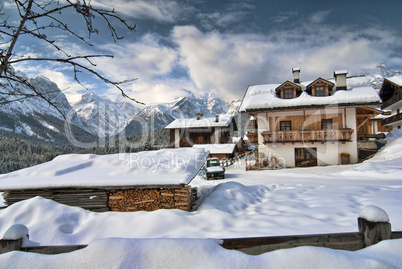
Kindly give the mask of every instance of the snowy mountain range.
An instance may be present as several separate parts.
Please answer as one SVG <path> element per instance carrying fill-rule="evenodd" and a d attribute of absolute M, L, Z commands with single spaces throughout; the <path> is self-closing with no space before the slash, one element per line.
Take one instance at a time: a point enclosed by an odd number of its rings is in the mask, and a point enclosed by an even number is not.
<path fill-rule="evenodd" d="M 124 131 L 126 135 L 138 134 L 143 132 L 156 131 L 161 130 L 174 120 L 180 118 L 191 118 L 195 117 L 197 112 L 201 113 L 205 116 L 212 116 L 220 114 L 236 115 L 241 102 L 240 100 L 236 101 L 226 102 L 221 99 L 216 98 L 214 94 L 205 94 L 204 96 L 197 98 L 193 93 L 183 89 L 183 93 L 187 96 L 177 98 L 171 102 L 149 106 L 145 108 L 134 116 L 126 127 Z"/>
<path fill-rule="evenodd" d="M 207 116 L 219 114 L 236 114 L 241 101 L 226 102 L 210 93 L 198 98 L 190 91 L 183 90 L 184 96 L 163 104 L 153 105 L 141 109 L 128 102 L 113 101 L 90 92 L 82 95 L 79 101 L 71 105 L 65 95 L 56 84 L 46 77 L 40 76 L 30 79 L 20 72 L 19 76 L 25 76 L 32 85 L 56 104 L 58 108 L 66 117 L 72 127 L 74 138 L 79 141 L 86 142 L 96 141 L 98 137 L 110 137 L 118 134 L 126 136 L 152 130 L 161 130 L 177 117 L 193 118 L 196 112 L 200 112 Z M 65 134 L 67 130 L 63 116 L 53 107 L 44 100 L 38 97 L 33 97 L 0 105 L 0 132 L 9 135 L 17 134 L 17 135 L 42 141 L 68 144 L 68 140 Z M 23 93 L 31 91 L 22 85 L 17 85 Z M 0 94 L 0 98 L 10 98 Z M 5 93 L 11 89 L 5 89 Z M 5 88 L 10 87 L 4 84 Z"/>
<path fill-rule="evenodd" d="M 18 76 L 25 76 L 30 85 L 36 88 L 36 90 L 51 100 L 58 107 L 59 111 L 40 97 L 33 97 L 17 100 L 20 96 L 8 96 L 4 94 L 0 94 L 0 100 L 15 100 L 5 104 L 1 104 L 0 109 L 0 132 L 7 135 L 15 135 L 47 142 L 55 142 L 63 144 L 68 144 L 68 140 L 65 134 L 68 125 L 66 125 L 62 114 L 70 118 L 71 133 L 77 139 L 81 141 L 89 141 L 95 139 L 95 136 L 86 130 L 86 126 L 80 126 L 77 115 L 64 94 L 60 90 L 56 84 L 47 78 L 40 76 L 33 78 L 29 78 L 20 72 Z M 12 86 L 20 93 L 30 93 L 31 91 L 24 85 L 16 84 Z M 10 84 L 4 83 L 2 92 L 8 92 L 13 91 Z"/>

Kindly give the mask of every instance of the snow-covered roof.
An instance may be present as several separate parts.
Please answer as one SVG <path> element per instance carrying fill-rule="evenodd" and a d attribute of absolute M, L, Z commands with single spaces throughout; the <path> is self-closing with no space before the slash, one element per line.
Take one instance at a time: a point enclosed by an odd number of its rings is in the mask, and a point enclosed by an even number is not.
<path fill-rule="evenodd" d="M 175 120 L 167 126 L 166 125 L 165 129 L 190 128 L 194 128 L 211 127 L 228 127 L 230 124 L 234 116 L 230 116 L 221 114 L 219 117 L 219 119 L 217 123 L 215 117 L 203 117 L 199 119 L 195 118 L 185 119 L 177 119 Z"/>
<path fill-rule="evenodd" d="M 333 91 L 331 96 L 319 97 L 309 95 L 305 90 L 307 86 L 313 82 L 311 81 L 303 82 L 299 84 L 302 88 L 303 92 L 300 96 L 292 99 L 282 99 L 276 96 L 275 89 L 282 84 L 270 84 L 249 86 L 241 104 L 239 111 L 242 112 L 257 110 L 270 110 L 288 108 L 306 107 L 334 105 L 340 106 L 345 105 L 366 105 L 379 104 L 381 100 L 378 94 L 365 77 L 352 77 L 347 79 L 347 90 Z M 335 83 L 334 78 L 327 81 Z"/>
<path fill-rule="evenodd" d="M 335 75 L 346 74 L 349 72 L 346 70 L 338 70 L 334 72 Z"/>
<path fill-rule="evenodd" d="M 193 148 L 202 149 L 204 149 L 210 152 L 210 154 L 231 154 L 233 153 L 236 146 L 236 144 L 195 144 L 194 146 L 193 144 Z"/>
<path fill-rule="evenodd" d="M 233 137 L 231 138 L 232 142 L 232 143 L 236 143 L 236 144 L 243 138 L 241 137 Z"/>
<path fill-rule="evenodd" d="M 55 188 L 86 187 L 112 187 L 153 185 L 157 186 L 164 185 L 184 185 L 189 184 L 199 171 L 207 159 L 209 152 L 201 148 L 181 148 L 179 149 L 165 149 L 154 151 L 147 151 L 136 153 L 129 153 L 108 155 L 78 154 L 73 154 L 58 156 L 52 161 L 6 174 L 0 176 L 0 190 L 27 189 Z"/>
<path fill-rule="evenodd" d="M 389 81 L 399 86 L 402 86 L 402 75 L 398 75 L 396 76 L 391 77 L 389 78 L 385 78 Z"/>

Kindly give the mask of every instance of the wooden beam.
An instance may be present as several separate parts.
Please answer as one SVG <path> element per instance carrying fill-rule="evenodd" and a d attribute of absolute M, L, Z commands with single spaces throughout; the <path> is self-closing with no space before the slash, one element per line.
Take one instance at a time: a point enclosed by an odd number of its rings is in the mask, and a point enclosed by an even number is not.
<path fill-rule="evenodd" d="M 357 132 L 363 125 L 365 125 L 370 118 L 371 117 L 367 117 L 357 128 Z"/>
<path fill-rule="evenodd" d="M 360 118 L 367 117 L 371 118 L 377 116 L 377 114 L 357 114 L 357 117 Z"/>

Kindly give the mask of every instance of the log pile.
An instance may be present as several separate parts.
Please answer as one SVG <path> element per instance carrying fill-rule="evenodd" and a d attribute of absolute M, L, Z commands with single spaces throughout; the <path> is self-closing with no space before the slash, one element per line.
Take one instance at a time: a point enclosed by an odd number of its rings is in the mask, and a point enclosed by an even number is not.
<path fill-rule="evenodd" d="M 136 211 L 151 211 L 159 209 L 179 209 L 187 211 L 190 211 L 196 199 L 196 189 L 192 189 L 188 186 L 179 189 L 171 188 L 147 189 L 141 189 L 118 191 L 113 192 L 115 193 L 110 193 L 108 206 L 109 205 L 111 211 L 129 212 Z"/>
<path fill-rule="evenodd" d="M 17 202 L 35 197 L 36 196 L 40 196 L 44 198 L 53 200 L 59 203 L 65 204 L 71 206 L 75 206 L 90 210 L 97 212 L 103 212 L 109 210 L 108 205 L 108 191 L 99 189 L 74 189 L 67 188 L 63 189 L 37 189 L 19 190 L 15 190 L 5 191 L 3 195 L 6 205 L 11 205 Z"/>
<path fill-rule="evenodd" d="M 180 188 L 151 188 L 145 189 L 123 190 L 89 189 L 77 189 L 73 188 L 57 189 L 39 189 L 13 190 L 5 191 L 3 195 L 5 202 L 8 206 L 18 202 L 38 196 L 56 201 L 56 202 L 70 206 L 76 206 L 85 209 L 97 212 L 114 211 L 126 212 L 139 211 L 151 211 L 159 209 L 178 209 L 190 211 L 195 202 L 197 194 L 195 189 L 191 189 L 191 186 Z"/>

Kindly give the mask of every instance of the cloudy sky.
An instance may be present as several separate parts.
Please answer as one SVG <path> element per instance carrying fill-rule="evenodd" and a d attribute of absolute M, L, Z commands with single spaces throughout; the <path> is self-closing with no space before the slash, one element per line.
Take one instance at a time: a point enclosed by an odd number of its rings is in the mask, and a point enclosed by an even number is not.
<path fill-rule="evenodd" d="M 100 34 L 91 36 L 91 41 L 96 46 L 90 47 L 63 32 L 56 40 L 73 54 L 85 54 L 104 53 L 116 55 L 113 59 L 100 59 L 95 62 L 103 74 L 114 80 L 138 78 L 135 82 L 124 86 L 127 94 L 147 104 L 167 102 L 186 93 L 183 89 L 191 90 L 197 95 L 214 92 L 226 100 L 241 99 L 248 85 L 270 83 L 279 83 L 292 78 L 291 67 L 301 67 L 301 80 L 311 80 L 320 76 L 326 78 L 332 77 L 334 70 L 347 69 L 350 74 L 372 74 L 380 63 L 393 69 L 402 70 L 402 28 L 400 16 L 402 1 L 398 0 L 351 0 L 324 1 L 276 0 L 230 0 L 226 1 L 206 0 L 92 0 L 92 5 L 116 10 L 129 22 L 136 25 L 136 32 L 129 32 L 120 27 L 118 32 L 126 37 L 114 44 L 104 24 L 98 23 Z M 86 92 L 72 81 L 71 71 L 60 65 L 36 65 L 24 63 L 16 67 L 31 75 L 42 74 L 55 81 L 72 101 L 77 94 Z M 118 95 L 118 91 L 83 73 L 81 78 L 90 91 L 113 98 Z M 50 48 L 22 38 L 17 48 L 21 53 L 35 55 L 50 53 Z M 82 19 L 66 12 L 63 19 L 78 31 L 82 31 Z M 6 0 L 6 14 L 14 14 L 11 0 Z"/>

